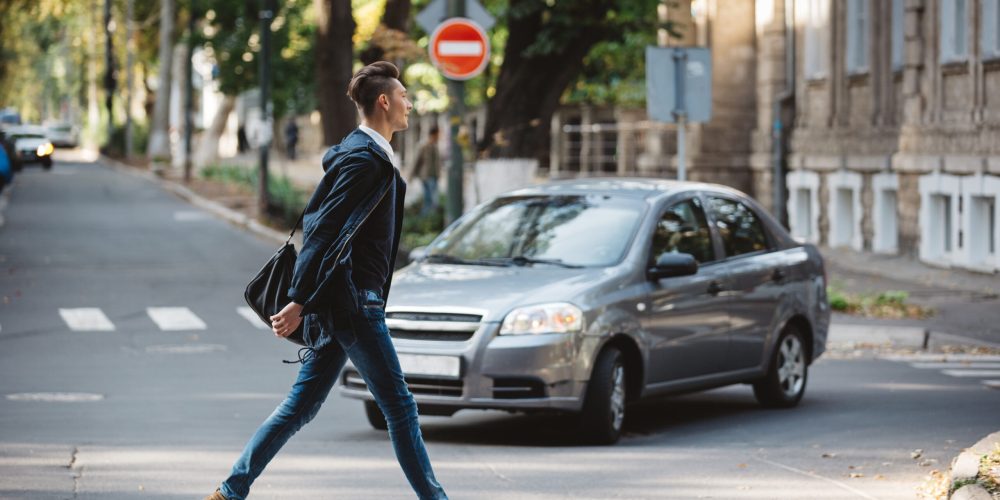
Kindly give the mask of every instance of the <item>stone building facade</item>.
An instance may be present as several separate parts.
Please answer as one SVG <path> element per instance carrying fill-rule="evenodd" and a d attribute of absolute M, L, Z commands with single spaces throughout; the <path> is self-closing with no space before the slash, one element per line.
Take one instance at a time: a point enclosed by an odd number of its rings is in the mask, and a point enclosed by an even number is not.
<path fill-rule="evenodd" d="M 790 229 L 796 237 L 823 245 L 864 251 L 910 254 L 929 264 L 993 273 L 999 270 L 997 200 L 1000 195 L 1000 35 L 1000 8 L 997 0 L 797 0 L 789 10 L 784 4 L 793 0 L 757 1 L 758 46 L 757 121 L 750 164 L 753 174 L 753 192 L 766 203 L 772 196 L 774 135 L 772 124 L 776 109 L 793 116 L 787 135 L 786 204 Z M 773 104 L 787 86 L 785 75 L 790 62 L 794 68 L 794 104 L 776 108 Z M 793 16 L 792 30 L 786 29 L 786 14 Z M 794 59 L 784 57 L 792 41 Z"/>

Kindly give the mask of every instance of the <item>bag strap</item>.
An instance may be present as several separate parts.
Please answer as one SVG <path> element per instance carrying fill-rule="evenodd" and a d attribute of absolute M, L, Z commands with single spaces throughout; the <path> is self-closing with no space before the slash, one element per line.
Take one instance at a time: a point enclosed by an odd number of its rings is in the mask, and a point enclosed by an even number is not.
<path fill-rule="evenodd" d="M 290 243 L 296 231 L 299 226 L 303 222 L 306 209 L 304 208 L 297 221 L 293 227 L 285 243 L 286 245 Z"/>

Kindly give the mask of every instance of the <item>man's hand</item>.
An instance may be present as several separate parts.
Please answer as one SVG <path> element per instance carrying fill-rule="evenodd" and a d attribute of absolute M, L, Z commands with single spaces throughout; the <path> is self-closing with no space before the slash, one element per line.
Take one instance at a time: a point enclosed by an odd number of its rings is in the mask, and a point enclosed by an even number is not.
<path fill-rule="evenodd" d="M 301 313 L 303 306 L 293 302 L 291 302 L 286 306 L 277 314 L 271 317 L 272 329 L 277 336 L 282 337 L 286 337 L 295 331 L 302 321 Z"/>

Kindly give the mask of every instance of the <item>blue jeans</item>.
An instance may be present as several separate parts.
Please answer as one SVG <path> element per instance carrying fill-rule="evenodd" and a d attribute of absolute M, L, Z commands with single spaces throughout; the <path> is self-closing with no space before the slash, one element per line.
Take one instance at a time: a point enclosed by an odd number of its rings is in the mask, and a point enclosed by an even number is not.
<path fill-rule="evenodd" d="M 438 190 L 437 183 L 438 179 L 435 177 L 427 177 L 421 179 L 423 187 L 423 204 L 421 210 L 421 215 L 425 215 L 437 207 Z"/>
<path fill-rule="evenodd" d="M 419 499 L 447 500 L 447 496 L 435 478 L 424 444 L 418 422 L 417 406 L 407 386 L 385 323 L 384 304 L 377 291 L 360 290 L 362 311 L 351 315 L 352 329 L 336 331 L 337 343 L 326 349 L 321 357 L 312 357 L 303 363 L 296 381 L 289 394 L 257 430 L 234 465 L 230 476 L 221 485 L 221 492 L 230 500 L 242 500 L 248 495 L 251 484 L 290 437 L 317 414 L 349 357 L 365 381 L 386 418 L 390 437 L 399 463 Z"/>

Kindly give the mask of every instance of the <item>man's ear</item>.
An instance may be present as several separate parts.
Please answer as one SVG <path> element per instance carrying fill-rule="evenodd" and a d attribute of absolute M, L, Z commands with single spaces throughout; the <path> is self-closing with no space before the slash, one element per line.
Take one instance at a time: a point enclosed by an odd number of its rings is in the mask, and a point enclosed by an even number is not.
<path fill-rule="evenodd" d="M 381 107 L 387 111 L 389 110 L 389 99 L 388 95 L 384 94 L 380 94 L 378 98 L 378 102 Z"/>

